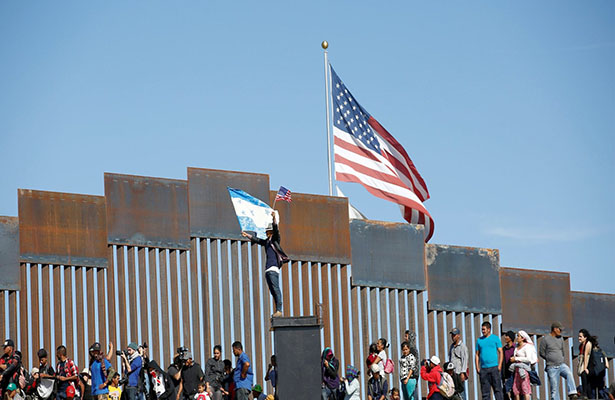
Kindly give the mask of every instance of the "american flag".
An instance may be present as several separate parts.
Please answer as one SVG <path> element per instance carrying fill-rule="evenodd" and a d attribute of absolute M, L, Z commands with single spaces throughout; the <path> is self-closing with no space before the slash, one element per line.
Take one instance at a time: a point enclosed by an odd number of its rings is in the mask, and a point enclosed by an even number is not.
<path fill-rule="evenodd" d="M 360 183 L 373 195 L 399 204 L 405 220 L 413 224 L 424 224 L 426 232 L 426 242 L 432 237 L 434 230 L 434 223 L 423 202 L 430 197 L 425 183 L 403 147 L 365 110 L 358 104 L 331 66 L 332 83 L 335 168 L 335 178 L 340 181 Z"/>
<path fill-rule="evenodd" d="M 274 201 L 278 201 L 279 200 L 283 201 L 292 202 L 291 197 L 291 190 L 287 189 L 282 186 L 280 186 L 279 190 L 277 193 Z"/>

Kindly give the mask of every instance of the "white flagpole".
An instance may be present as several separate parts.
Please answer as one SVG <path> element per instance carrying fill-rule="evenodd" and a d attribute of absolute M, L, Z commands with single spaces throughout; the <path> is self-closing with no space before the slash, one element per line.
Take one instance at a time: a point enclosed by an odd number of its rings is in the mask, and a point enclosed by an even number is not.
<path fill-rule="evenodd" d="M 328 167 L 329 195 L 332 196 L 333 194 L 332 167 L 331 149 L 330 116 L 330 74 L 327 49 L 328 47 L 328 41 L 323 41 L 321 45 L 324 50 L 325 79 L 326 107 L 327 140 Z"/>

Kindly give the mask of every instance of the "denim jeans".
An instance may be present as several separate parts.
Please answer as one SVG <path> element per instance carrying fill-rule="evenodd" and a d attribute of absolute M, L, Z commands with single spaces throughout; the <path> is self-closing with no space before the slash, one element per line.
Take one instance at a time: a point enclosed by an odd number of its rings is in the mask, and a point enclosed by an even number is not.
<path fill-rule="evenodd" d="M 496 367 L 486 368 L 481 368 L 479 376 L 480 380 L 482 400 L 489 400 L 491 397 L 491 389 L 493 389 L 494 395 L 496 400 L 503 400 L 502 384 L 501 379 L 501 373 L 497 366 Z"/>
<path fill-rule="evenodd" d="M 138 395 L 138 391 L 137 387 L 127 387 L 125 390 L 126 396 L 126 400 L 137 400 Z"/>
<path fill-rule="evenodd" d="M 325 385 L 322 389 L 321 394 L 321 400 L 328 400 L 331 395 L 333 394 L 333 390 L 326 386 Z"/>
<path fill-rule="evenodd" d="M 236 393 L 236 400 L 249 400 L 250 395 L 251 391 L 248 389 L 237 389 L 235 395 Z"/>
<path fill-rule="evenodd" d="M 271 271 L 265 273 L 266 279 L 270 292 L 274 299 L 276 311 L 282 311 L 282 297 L 279 285 L 279 273 Z"/>
<path fill-rule="evenodd" d="M 562 364 L 558 366 L 550 366 L 546 368 L 547 375 L 549 380 L 550 398 L 552 400 L 560 400 L 558 389 L 559 385 L 559 378 L 561 377 L 565 378 L 568 390 L 568 395 L 577 393 L 573 375 L 569 367 L 565 364 Z"/>

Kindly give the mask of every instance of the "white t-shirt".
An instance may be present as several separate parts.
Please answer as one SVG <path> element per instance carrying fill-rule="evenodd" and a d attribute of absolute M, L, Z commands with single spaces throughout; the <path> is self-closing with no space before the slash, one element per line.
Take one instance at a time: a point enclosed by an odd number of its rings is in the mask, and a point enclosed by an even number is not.
<path fill-rule="evenodd" d="M 206 392 L 202 393 L 196 393 L 194 397 L 195 400 L 210 400 L 210 397 L 208 393 Z"/>
<path fill-rule="evenodd" d="M 384 366 L 388 358 L 386 352 L 383 350 L 378 353 L 378 356 L 381 360 L 378 364 L 382 370 L 384 370 Z"/>

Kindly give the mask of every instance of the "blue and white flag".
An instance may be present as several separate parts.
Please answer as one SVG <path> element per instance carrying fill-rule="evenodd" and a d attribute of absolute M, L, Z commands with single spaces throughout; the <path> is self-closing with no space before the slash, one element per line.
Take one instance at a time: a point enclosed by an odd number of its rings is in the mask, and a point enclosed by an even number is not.
<path fill-rule="evenodd" d="M 266 227 L 273 222 L 271 214 L 274 210 L 266 203 L 239 189 L 227 187 L 242 231 L 250 232 L 254 232 L 256 236 L 262 239 L 266 239 Z M 276 211 L 276 219 L 278 217 Z"/>

